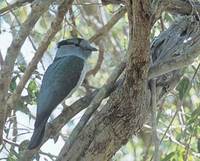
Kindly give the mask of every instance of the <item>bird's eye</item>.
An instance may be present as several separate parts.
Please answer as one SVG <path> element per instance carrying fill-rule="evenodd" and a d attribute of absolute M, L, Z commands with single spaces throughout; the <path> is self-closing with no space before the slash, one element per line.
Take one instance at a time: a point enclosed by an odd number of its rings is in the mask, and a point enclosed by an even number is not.
<path fill-rule="evenodd" d="M 75 43 L 74 45 L 78 47 L 80 47 L 80 45 Z"/>

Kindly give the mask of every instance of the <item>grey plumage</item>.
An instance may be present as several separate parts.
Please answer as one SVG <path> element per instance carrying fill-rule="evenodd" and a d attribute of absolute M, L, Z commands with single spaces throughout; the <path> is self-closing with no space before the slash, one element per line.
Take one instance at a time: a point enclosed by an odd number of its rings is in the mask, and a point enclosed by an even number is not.
<path fill-rule="evenodd" d="M 52 64 L 48 68 L 44 75 L 37 103 L 37 112 L 35 126 L 33 135 L 29 144 L 28 149 L 33 149 L 37 147 L 42 141 L 44 135 L 45 127 L 47 121 L 52 112 L 56 107 L 64 98 L 69 97 L 83 80 L 85 75 L 84 69 L 86 60 L 91 54 L 91 52 L 97 50 L 91 46 L 90 46 L 89 42 L 83 39 L 77 38 L 72 39 L 64 40 L 58 43 L 58 49 L 54 60 Z"/>

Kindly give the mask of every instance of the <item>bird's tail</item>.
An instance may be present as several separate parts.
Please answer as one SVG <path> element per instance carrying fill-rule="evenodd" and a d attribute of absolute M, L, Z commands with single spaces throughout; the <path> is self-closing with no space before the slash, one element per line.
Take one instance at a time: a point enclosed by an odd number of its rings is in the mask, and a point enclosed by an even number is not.
<path fill-rule="evenodd" d="M 42 141 L 44 135 L 46 122 L 47 122 L 47 119 L 44 120 L 37 126 L 35 126 L 34 132 L 29 143 L 28 148 L 30 150 L 35 148 L 39 146 Z M 35 124 L 37 125 L 37 123 Z"/>

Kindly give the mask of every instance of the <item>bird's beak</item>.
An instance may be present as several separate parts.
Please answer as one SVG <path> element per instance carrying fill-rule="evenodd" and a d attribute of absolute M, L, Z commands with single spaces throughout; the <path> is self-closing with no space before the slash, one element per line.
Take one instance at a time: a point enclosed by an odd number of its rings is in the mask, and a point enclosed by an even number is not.
<path fill-rule="evenodd" d="M 91 46 L 90 50 L 93 51 L 98 51 L 96 48 Z"/>
<path fill-rule="evenodd" d="M 93 43 L 89 45 L 89 50 L 93 51 L 97 51 L 99 50 L 94 47 L 93 46 L 94 43 Z"/>

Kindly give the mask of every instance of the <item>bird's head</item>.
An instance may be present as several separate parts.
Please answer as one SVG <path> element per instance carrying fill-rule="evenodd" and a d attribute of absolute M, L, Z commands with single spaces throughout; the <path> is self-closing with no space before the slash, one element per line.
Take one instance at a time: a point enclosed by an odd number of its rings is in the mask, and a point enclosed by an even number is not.
<path fill-rule="evenodd" d="M 73 39 L 68 39 L 60 41 L 57 45 L 57 47 L 60 52 L 57 52 L 56 57 L 61 57 L 67 55 L 75 55 L 80 56 L 86 59 L 90 56 L 93 51 L 97 51 L 97 49 L 91 46 L 90 42 L 87 40 L 80 38 L 71 38 Z"/>

